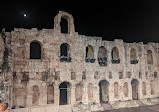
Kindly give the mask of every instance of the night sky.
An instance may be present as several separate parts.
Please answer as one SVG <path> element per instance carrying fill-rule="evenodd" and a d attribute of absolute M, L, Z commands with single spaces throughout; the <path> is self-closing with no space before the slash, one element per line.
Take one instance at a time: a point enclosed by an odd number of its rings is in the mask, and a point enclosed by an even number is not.
<path fill-rule="evenodd" d="M 43 28 L 49 29 L 53 29 L 54 25 L 54 18 L 59 10 L 68 12 L 73 15 L 74 19 L 75 29 L 79 34 L 90 36 L 99 36 L 103 38 L 103 40 L 107 40 L 112 41 L 115 39 L 122 39 L 126 42 L 141 42 L 141 41 L 145 43 L 150 42 L 159 42 L 159 0 L 152 0 L 139 2 L 134 0 L 131 2 L 127 0 L 127 2 L 119 0 L 118 1 L 111 0 L 103 2 L 97 1 L 95 2 L 92 0 L 89 2 L 85 0 L 85 1 L 78 2 L 74 0 L 74 2 L 70 2 L 66 0 L 57 2 L 51 1 L 45 1 L 47 0 L 32 2 L 34 1 L 14 1 L 16 0 L 9 1 L 5 0 L 0 2 L 0 29 L 6 28 L 6 31 L 10 31 L 14 28 L 37 28 L 40 30 Z M 25 14 L 28 16 L 24 17 L 24 15 Z"/>

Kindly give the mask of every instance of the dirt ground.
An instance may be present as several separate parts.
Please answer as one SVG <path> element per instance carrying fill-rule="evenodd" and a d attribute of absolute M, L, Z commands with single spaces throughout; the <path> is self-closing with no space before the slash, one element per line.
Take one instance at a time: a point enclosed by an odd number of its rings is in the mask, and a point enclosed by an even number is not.
<path fill-rule="evenodd" d="M 159 105 L 155 105 L 151 106 L 145 106 L 137 107 L 127 108 L 117 109 L 113 110 L 101 111 L 102 112 L 159 112 Z"/>

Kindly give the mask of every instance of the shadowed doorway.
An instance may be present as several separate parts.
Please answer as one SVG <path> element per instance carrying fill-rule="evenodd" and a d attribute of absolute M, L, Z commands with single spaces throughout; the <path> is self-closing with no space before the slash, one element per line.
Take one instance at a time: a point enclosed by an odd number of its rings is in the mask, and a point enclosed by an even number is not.
<path fill-rule="evenodd" d="M 132 99 L 134 100 L 138 100 L 138 80 L 137 79 L 133 79 L 131 82 L 132 88 Z"/>
<path fill-rule="evenodd" d="M 109 82 L 105 80 L 103 80 L 99 82 L 99 91 L 100 103 L 107 103 L 109 100 L 109 91 L 108 86 L 109 88 Z"/>
<path fill-rule="evenodd" d="M 62 105 L 66 105 L 70 103 L 70 99 L 71 95 L 70 97 L 71 84 L 68 82 L 62 82 L 59 87 L 60 91 L 60 100 L 59 104 Z"/>

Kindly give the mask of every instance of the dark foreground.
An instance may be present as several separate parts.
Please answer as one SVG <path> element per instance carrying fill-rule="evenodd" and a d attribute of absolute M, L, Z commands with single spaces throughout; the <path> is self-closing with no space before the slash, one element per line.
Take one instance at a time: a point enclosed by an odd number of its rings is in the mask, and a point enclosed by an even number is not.
<path fill-rule="evenodd" d="M 159 112 L 159 105 L 154 105 L 152 106 L 146 106 L 138 107 L 126 108 L 113 110 L 101 111 L 99 112 Z"/>

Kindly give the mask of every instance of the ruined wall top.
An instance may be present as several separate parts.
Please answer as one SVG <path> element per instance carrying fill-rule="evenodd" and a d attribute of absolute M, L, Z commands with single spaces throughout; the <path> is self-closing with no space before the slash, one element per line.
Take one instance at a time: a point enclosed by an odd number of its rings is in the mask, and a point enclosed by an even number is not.
<path fill-rule="evenodd" d="M 102 37 L 94 36 L 88 36 L 82 35 L 78 35 L 78 32 L 75 32 L 74 19 L 72 15 L 66 12 L 60 11 L 59 12 L 54 18 L 54 29 L 45 29 L 45 28 L 41 30 L 39 30 L 36 28 L 27 29 L 19 28 L 14 28 L 14 29 L 11 33 L 7 32 L 9 34 L 13 35 L 17 33 L 18 31 L 19 35 L 19 38 L 21 38 L 25 36 L 37 36 L 37 34 L 40 38 L 41 35 L 45 37 L 52 37 L 59 34 L 62 34 L 61 29 L 61 18 L 62 18 L 66 19 L 68 24 L 67 23 L 68 27 L 68 34 L 71 35 L 76 35 L 76 37 L 78 37 L 86 41 L 88 40 L 89 41 L 91 40 L 105 42 L 116 43 L 123 44 L 121 43 L 130 44 L 135 44 L 133 45 L 140 44 L 140 45 L 145 43 L 141 42 L 137 42 L 129 43 L 125 42 L 121 39 L 116 39 L 113 41 L 103 40 Z M 159 43 L 150 42 L 144 45 L 150 45 L 155 46 L 153 45 L 158 45 Z M 8 35 L 7 37 L 9 37 Z"/>
<path fill-rule="evenodd" d="M 58 31 L 61 31 L 61 25 L 60 27 L 61 18 L 65 18 L 67 20 L 68 24 L 68 33 L 71 34 L 75 32 L 74 24 L 74 20 L 71 14 L 67 13 L 68 12 L 59 11 L 59 13 L 55 16 L 54 21 L 54 29 Z"/>

